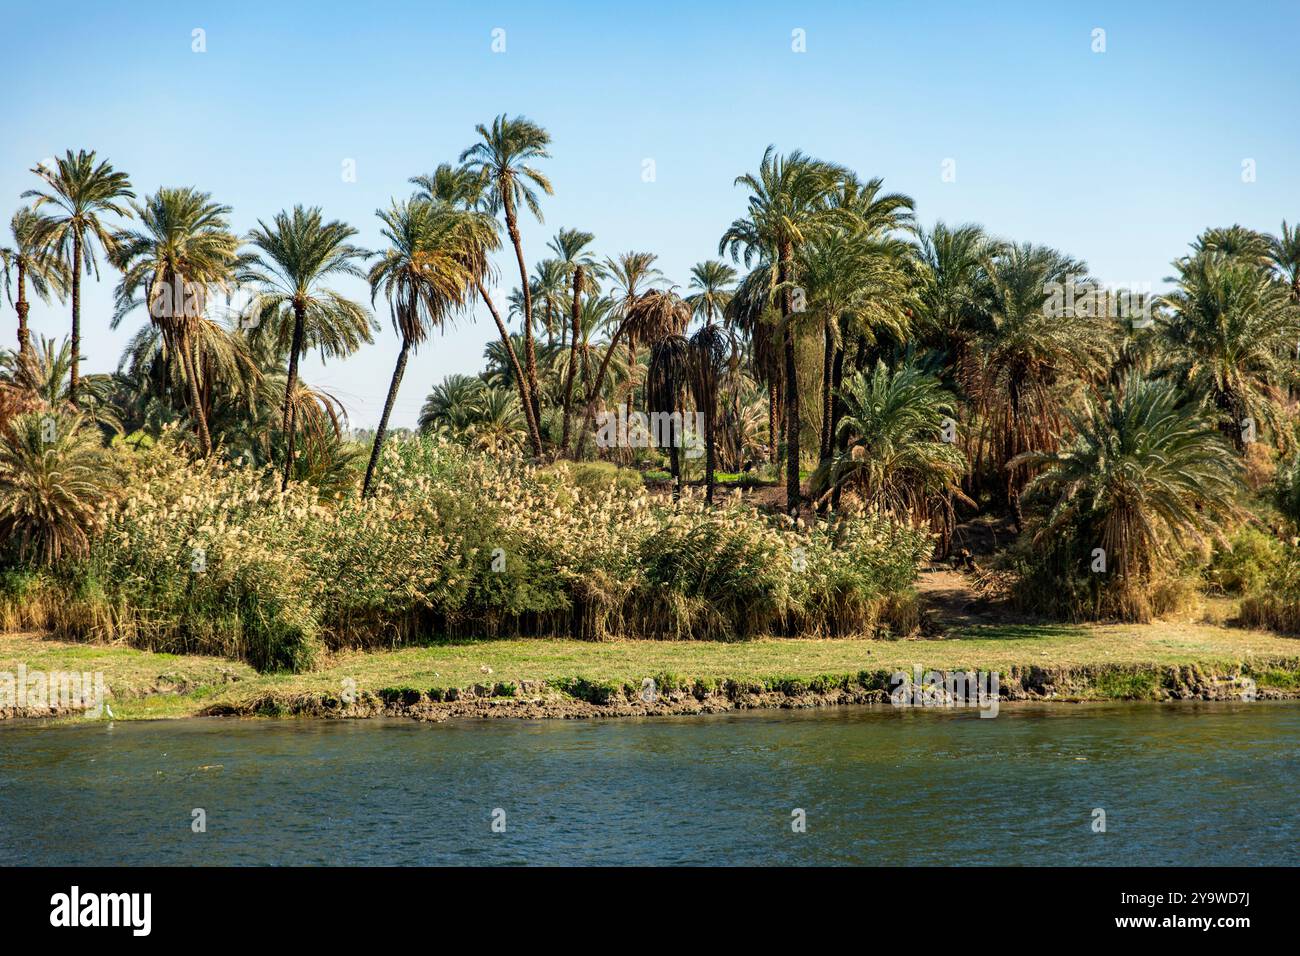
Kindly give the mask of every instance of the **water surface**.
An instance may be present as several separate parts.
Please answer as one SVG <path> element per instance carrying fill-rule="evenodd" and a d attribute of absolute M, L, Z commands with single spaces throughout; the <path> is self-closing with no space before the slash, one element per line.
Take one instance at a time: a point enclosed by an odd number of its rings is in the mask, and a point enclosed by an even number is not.
<path fill-rule="evenodd" d="M 766 711 L 713 717 L 531 722 L 504 720 L 423 724 L 407 721 L 208 720 L 0 726 L 0 864 L 1025 864 L 1232 865 L 1300 863 L 1297 781 L 1300 777 L 1300 703 L 1255 703 L 1004 706 L 995 719 L 980 719 L 977 712 L 856 708 L 798 712 Z M 806 811 L 807 832 L 791 832 L 793 809 Z M 207 832 L 192 832 L 193 809 L 206 810 Z M 1106 833 L 1093 833 L 1094 808 L 1105 809 Z M 491 831 L 496 809 L 504 811 L 505 833 Z"/>

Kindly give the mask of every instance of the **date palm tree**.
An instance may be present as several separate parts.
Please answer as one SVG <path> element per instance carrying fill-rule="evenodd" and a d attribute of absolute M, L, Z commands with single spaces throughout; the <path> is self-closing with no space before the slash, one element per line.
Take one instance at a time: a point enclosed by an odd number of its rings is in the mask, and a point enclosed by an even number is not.
<path fill-rule="evenodd" d="M 210 195 L 190 187 L 160 189 L 141 204 L 131 204 L 143 228 L 119 232 L 114 238 L 116 245 L 112 261 L 124 274 L 115 292 L 115 309 L 110 326 L 116 328 L 131 311 L 142 306 L 161 334 L 165 351 L 179 358 L 181 377 L 188 389 L 189 407 L 204 458 L 213 451 L 201 390 L 201 369 L 196 360 L 196 334 L 206 312 L 206 297 L 213 292 L 230 292 L 239 263 L 239 240 L 229 228 L 230 207 L 213 202 Z"/>
<path fill-rule="evenodd" d="M 69 149 L 63 158 L 56 159 L 54 170 L 40 164 L 32 170 L 45 183 L 45 190 L 25 190 L 23 197 L 34 197 L 33 210 L 38 211 L 46 204 L 54 208 L 42 223 L 39 242 L 66 264 L 69 273 L 72 317 L 71 346 L 73 359 L 70 374 L 70 394 L 73 404 L 77 401 L 81 352 L 81 277 L 83 272 L 99 277 L 95 245 L 110 255 L 115 245 L 114 233 L 103 219 L 107 214 L 129 219 L 130 212 L 124 201 L 134 198 L 127 173 L 115 171 L 108 161 L 96 162 L 95 151 L 79 150 L 75 155 Z"/>
<path fill-rule="evenodd" d="M 1107 561 L 1106 584 L 1113 610 L 1128 618 L 1146 618 L 1144 591 L 1151 576 L 1182 543 L 1218 534 L 1218 524 L 1234 513 L 1238 465 L 1221 434 L 1187 402 L 1174 382 L 1144 380 L 1134 375 L 1102 399 L 1086 396 L 1082 410 L 1070 414 L 1072 439 L 1057 452 L 1024 452 L 1016 462 L 1041 471 L 1026 488 L 1026 500 L 1043 499 L 1046 511 L 1032 539 L 1045 552 L 1064 552 L 1068 563 L 1079 567 L 1093 548 L 1103 547 Z"/>
<path fill-rule="evenodd" d="M 91 532 L 98 524 L 111 493 L 109 472 L 97 430 L 86 425 L 82 416 L 53 408 L 20 414 L 0 434 L 0 539 L 16 542 L 20 557 L 49 568 L 63 560 L 84 556 L 89 550 Z"/>
<path fill-rule="evenodd" d="M 578 356 L 583 340 L 582 324 L 582 294 L 594 295 L 600 292 L 600 265 L 586 248 L 595 240 L 593 234 L 574 229 L 561 229 L 548 245 L 556 254 L 556 260 L 571 283 L 570 300 L 569 358 L 563 386 L 562 408 L 563 422 L 561 444 L 561 454 L 568 450 L 571 425 L 574 381 L 577 373 Z"/>
<path fill-rule="evenodd" d="M 454 208 L 449 204 L 416 199 L 393 203 L 389 209 L 376 212 L 384 225 L 382 233 L 389 244 L 371 268 L 368 277 L 373 301 L 381 292 L 389 304 L 393 325 L 402 342 L 365 475 L 362 496 L 369 495 L 389 421 L 410 352 L 427 339 L 434 329 L 441 329 L 456 313 L 471 307 L 477 282 L 482 282 L 488 267 L 481 253 L 484 232 L 492 227 L 484 214 Z"/>
<path fill-rule="evenodd" d="M 734 292 L 733 287 L 737 278 L 737 271 L 732 267 L 718 260 L 705 260 L 692 267 L 689 289 L 694 291 L 687 295 L 685 300 L 692 308 L 694 315 L 702 319 L 707 326 L 722 318 Z"/>
<path fill-rule="evenodd" d="M 490 128 L 482 124 L 475 126 L 482 141 L 470 146 L 460 154 L 459 161 L 481 179 L 486 189 L 489 207 L 493 213 L 503 215 L 509 237 L 515 252 L 523 296 L 523 315 L 525 343 L 525 369 L 535 421 L 541 419 L 537 385 L 537 367 L 533 331 L 533 315 L 531 294 L 518 224 L 518 207 L 521 202 L 531 211 L 539 223 L 543 221 L 537 190 L 549 195 L 554 191 L 548 178 L 529 163 L 549 157 L 550 136 L 545 129 L 522 116 L 512 119 L 503 114 L 494 119 Z"/>
<path fill-rule="evenodd" d="M 654 441 L 667 441 L 673 487 L 673 501 L 680 499 L 682 488 L 681 450 L 683 436 L 681 431 L 690 376 L 690 346 L 688 340 L 677 331 L 655 340 L 651 348 L 646 390 L 647 403 L 653 424 L 656 415 L 667 415 L 667 429 L 651 427 Z"/>
<path fill-rule="evenodd" d="M 869 373 L 857 372 L 849 376 L 841 389 L 845 412 L 838 426 L 842 449 L 820 467 L 811 482 L 815 496 L 826 498 L 842 487 L 854 488 L 869 505 L 893 512 L 903 519 L 938 521 L 945 542 L 954 522 L 953 497 L 971 504 L 958 486 L 966 467 L 966 458 L 955 445 L 942 440 L 943 420 L 955 413 L 955 398 L 940 381 L 910 356 L 895 369 L 890 369 L 880 360 Z"/>
<path fill-rule="evenodd" d="M 41 240 L 45 224 L 44 217 L 29 208 L 22 208 L 13 215 L 10 226 L 13 245 L 0 248 L 0 263 L 5 292 L 17 315 L 18 321 L 17 337 L 20 352 L 24 353 L 30 350 L 30 333 L 27 321 L 30 305 L 27 295 L 28 282 L 37 297 L 48 304 L 52 292 L 61 301 L 66 297 L 69 285 L 69 275 L 66 263 L 51 253 Z M 12 297 L 14 286 L 17 291 L 17 298 Z"/>
<path fill-rule="evenodd" d="M 1019 519 L 1019 495 L 1028 477 L 1022 468 L 1009 464 L 1025 451 L 1051 451 L 1064 423 L 1062 395 L 1057 385 L 1062 378 L 1083 387 L 1102 381 L 1113 348 L 1107 325 L 1074 309 L 1058 315 L 1049 305 L 1049 289 L 1087 282 L 1087 265 L 1048 247 L 1025 244 L 1004 247 L 987 264 L 990 286 L 990 322 L 977 347 L 981 356 L 975 395 L 987 432 L 988 453 L 996 472 L 1006 474 L 1005 495 Z"/>
<path fill-rule="evenodd" d="M 366 277 L 360 265 L 371 254 L 350 242 L 358 230 L 340 221 L 324 221 L 320 208 L 296 205 L 291 212 L 279 212 L 269 226 L 260 220 L 247 239 L 256 251 L 240 279 L 258 284 L 259 292 L 248 320 L 256 336 L 269 335 L 276 340 L 277 348 L 287 348 L 288 362 L 282 417 L 286 446 L 282 485 L 287 486 L 293 465 L 296 432 L 292 398 L 297 386 L 299 359 L 304 352 L 317 348 L 324 359 L 343 357 L 372 342 L 378 325 L 367 308 L 323 284 L 337 276 Z"/>
<path fill-rule="evenodd" d="M 1243 451 L 1252 425 L 1278 430 L 1282 420 L 1279 407 L 1291 372 L 1287 358 L 1300 336 L 1300 308 L 1291 300 L 1289 290 L 1251 262 L 1220 252 L 1204 252 L 1175 262 L 1179 273 L 1175 290 L 1163 298 L 1171 313 L 1161 329 L 1167 365 L 1177 381 L 1215 416 L 1216 422 L 1238 451 Z"/>
<path fill-rule="evenodd" d="M 664 279 L 663 273 L 654 264 L 658 258 L 654 253 L 630 251 L 605 260 L 605 273 L 610 278 L 616 303 L 615 308 L 618 317 L 624 321 L 642 294 Z M 611 338 L 611 348 L 617 339 L 626 339 L 628 348 L 627 366 L 631 375 L 636 376 L 639 368 L 637 349 L 639 344 L 635 324 L 622 321 L 615 328 Z M 629 400 L 634 404 L 637 381 L 632 381 Z M 598 381 L 603 383 L 603 375 L 598 375 Z"/>
<path fill-rule="evenodd" d="M 493 318 L 500 337 L 501 350 L 509 364 L 523 408 L 533 455 L 539 457 L 543 452 L 539 424 L 534 413 L 529 381 L 523 372 L 515 343 L 496 304 L 488 293 L 485 283 L 493 279 L 496 274 L 488 256 L 499 249 L 501 244 L 496 218 L 490 218 L 491 229 L 480 227 L 472 231 L 480 238 L 477 254 L 484 264 L 481 274 L 475 269 L 475 290 Z M 445 163 L 439 165 L 433 174 L 414 178 L 410 181 L 421 188 L 416 197 L 436 202 L 441 201 L 470 212 L 491 212 L 486 186 L 482 176 L 463 166 L 457 167 Z"/>
<path fill-rule="evenodd" d="M 951 226 L 937 221 L 931 230 L 920 232 L 914 254 L 917 266 L 918 327 L 925 342 L 944 352 L 947 381 L 968 392 L 974 382 L 973 353 L 975 340 L 989 329 L 990 291 L 985 265 L 999 247 L 980 226 L 973 224 Z"/>
<path fill-rule="evenodd" d="M 765 152 L 758 172 L 739 176 L 734 182 L 750 191 L 747 216 L 734 221 L 719 242 L 719 255 L 729 250 L 734 262 L 742 257 L 747 268 L 758 256 L 775 265 L 769 293 L 779 303 L 784 374 L 787 511 L 794 517 L 800 508 L 800 398 L 797 380 L 795 288 L 798 280 L 796 264 L 801 247 L 840 220 L 832 212 L 831 201 L 837 187 L 846 179 L 845 171 L 829 163 L 813 159 L 796 150 L 783 157 L 771 146 Z"/>
<path fill-rule="evenodd" d="M 1300 226 L 1291 229 L 1285 220 L 1281 224 L 1280 236 L 1271 237 L 1269 255 L 1272 266 L 1281 281 L 1287 284 L 1293 301 L 1300 304 Z"/>
<path fill-rule="evenodd" d="M 689 386 L 697 408 L 704 415 L 704 432 L 706 463 L 706 503 L 712 505 L 715 481 L 715 442 L 719 387 L 726 367 L 733 361 L 736 350 L 734 338 L 729 329 L 708 321 L 689 338 L 687 375 Z"/>

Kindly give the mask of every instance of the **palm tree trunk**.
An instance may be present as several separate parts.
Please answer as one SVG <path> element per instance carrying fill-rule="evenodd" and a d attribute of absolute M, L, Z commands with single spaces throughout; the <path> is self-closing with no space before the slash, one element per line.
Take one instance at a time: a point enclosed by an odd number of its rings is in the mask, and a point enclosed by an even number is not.
<path fill-rule="evenodd" d="M 599 367 L 594 385 L 586 395 L 585 412 L 586 419 L 593 419 L 596 401 L 599 399 L 608 368 L 618 342 L 625 330 L 626 322 L 624 321 L 618 327 L 611 338 Z M 586 429 L 581 427 L 577 432 L 579 445 Z"/>
<path fill-rule="evenodd" d="M 778 462 L 778 451 L 780 443 L 779 402 L 777 387 L 775 382 L 771 381 L 768 385 L 769 439 L 768 457 L 769 463 L 775 466 Z"/>
<path fill-rule="evenodd" d="M 534 345 L 531 295 L 520 235 L 518 230 L 512 192 L 508 184 L 501 191 L 504 201 L 504 209 L 508 233 L 514 249 L 521 278 L 521 288 L 524 310 L 525 361 L 530 400 L 532 401 L 533 416 L 540 429 L 540 404 L 538 395 L 536 354 Z"/>
<path fill-rule="evenodd" d="M 80 376 L 79 371 L 80 345 L 81 340 L 80 325 L 82 239 L 79 231 L 73 230 L 73 260 L 71 302 L 72 316 L 71 351 L 71 364 L 69 394 L 69 400 L 75 407 Z"/>
<path fill-rule="evenodd" d="M 542 453 L 542 449 L 539 426 L 534 415 L 528 383 L 525 377 L 506 326 L 495 306 L 481 282 L 476 277 L 475 282 L 478 293 L 486 305 L 498 329 L 517 385 L 534 455 L 539 457 Z"/>
<path fill-rule="evenodd" d="M 819 456 L 819 464 L 829 460 L 831 449 L 831 421 L 833 397 L 833 374 L 836 349 L 829 319 L 824 329 L 824 345 L 822 391 L 822 407 Z"/>
<path fill-rule="evenodd" d="M 374 443 L 363 483 L 362 498 L 368 497 L 393 406 L 395 402 L 407 362 L 410 345 L 409 341 L 404 339 L 396 364 L 382 415 L 376 433 Z"/>
<path fill-rule="evenodd" d="M 17 264 L 17 274 L 18 296 L 16 307 L 18 322 L 18 332 L 19 354 L 24 355 L 30 352 L 30 333 L 27 322 L 29 307 L 25 293 L 25 265 L 20 257 Z"/>
<path fill-rule="evenodd" d="M 562 455 L 567 449 L 569 442 L 573 384 L 576 373 L 578 343 L 580 338 L 580 307 L 583 266 L 577 265 L 574 272 L 573 290 L 571 316 L 572 336 L 563 400 L 563 422 L 561 446 Z"/>
<path fill-rule="evenodd" d="M 670 466 L 673 483 L 673 490 L 672 497 L 674 502 L 680 501 L 682 488 L 682 471 L 680 457 L 680 450 L 681 441 L 676 429 L 677 425 L 670 413 L 668 432 L 669 430 L 670 458 Z"/>
<path fill-rule="evenodd" d="M 282 484 L 282 491 L 287 487 L 293 466 L 295 441 L 296 417 L 292 414 L 293 396 L 297 385 L 299 354 L 304 336 L 305 314 L 305 307 L 295 301 L 293 305 L 295 316 L 295 322 L 290 351 L 283 411 L 282 429 L 286 440 L 286 450 Z"/>
<path fill-rule="evenodd" d="M 800 414 L 792 296 L 788 287 L 782 292 L 783 341 L 785 380 L 785 416 L 787 512 L 792 516 L 797 516 L 800 504 Z M 787 244 L 781 249 L 778 267 L 778 282 L 784 284 L 789 282 L 791 250 Z"/>
<path fill-rule="evenodd" d="M 199 439 L 202 456 L 206 458 L 210 456 L 212 451 L 210 436 L 200 396 L 196 372 L 193 360 L 192 344 L 182 337 L 179 349 L 181 355 L 183 370 L 188 382 L 188 388 L 191 411 Z"/>
<path fill-rule="evenodd" d="M 706 504 L 713 505 L 715 474 L 714 424 L 717 402 L 716 390 L 713 396 L 712 407 L 706 410 L 705 427 L 706 455 Z"/>

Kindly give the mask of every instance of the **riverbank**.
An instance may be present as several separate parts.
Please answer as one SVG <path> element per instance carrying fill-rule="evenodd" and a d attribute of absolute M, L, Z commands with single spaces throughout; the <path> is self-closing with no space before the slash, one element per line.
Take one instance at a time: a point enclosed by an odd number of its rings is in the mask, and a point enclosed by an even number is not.
<path fill-rule="evenodd" d="M 0 673 L 103 672 L 112 714 L 119 719 L 225 716 L 410 717 L 432 721 L 458 717 L 572 718 L 711 713 L 758 707 L 809 707 L 887 702 L 895 671 L 977 671 L 998 673 L 1002 701 L 1236 699 L 1251 688 L 1261 698 L 1300 697 L 1300 639 L 1201 623 L 1102 626 L 1042 625 L 973 626 L 936 639 L 894 641 L 769 639 L 738 643 L 641 641 L 586 642 L 543 639 L 453 642 L 385 651 L 339 653 L 327 658 L 320 669 L 304 674 L 260 674 L 245 664 L 206 656 L 153 653 L 120 646 L 69 643 L 33 633 L 0 635 Z M 49 716 L 49 709 L 0 711 L 0 716 Z"/>

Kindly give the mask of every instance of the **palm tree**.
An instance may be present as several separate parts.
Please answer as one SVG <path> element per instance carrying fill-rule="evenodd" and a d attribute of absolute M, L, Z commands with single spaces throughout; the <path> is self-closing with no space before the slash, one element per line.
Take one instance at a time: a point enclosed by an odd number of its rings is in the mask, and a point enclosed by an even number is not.
<path fill-rule="evenodd" d="M 428 337 L 434 328 L 441 328 L 457 312 L 472 306 L 476 279 L 482 281 L 488 267 L 481 253 L 484 214 L 455 209 L 447 204 L 417 200 L 394 202 L 389 210 L 376 212 L 384 225 L 382 233 L 390 244 L 368 273 L 372 301 L 382 292 L 389 304 L 393 325 L 401 336 L 402 343 L 375 438 L 363 485 L 362 496 L 368 497 L 391 413 L 410 353 Z"/>
<path fill-rule="evenodd" d="M 1016 463 L 1043 470 L 1026 488 L 1026 496 L 1044 497 L 1050 506 L 1033 539 L 1037 545 L 1051 551 L 1065 545 L 1073 562 L 1099 545 L 1107 555 L 1107 576 L 1121 615 L 1145 617 L 1143 592 L 1150 576 L 1179 544 L 1217 534 L 1216 525 L 1234 512 L 1238 465 L 1219 433 L 1184 400 L 1175 383 L 1130 377 L 1101 401 L 1087 396 L 1082 412 L 1070 414 L 1073 439 L 1057 452 L 1024 452 Z"/>
<path fill-rule="evenodd" d="M 735 220 L 719 242 L 719 254 L 729 249 L 734 262 L 742 256 L 747 267 L 757 255 L 776 265 L 769 294 L 780 301 L 784 366 L 785 400 L 787 511 L 796 517 L 800 506 L 800 415 L 797 370 L 794 290 L 797 284 L 796 261 L 801 247 L 839 219 L 831 213 L 831 197 L 846 177 L 844 170 L 795 151 L 782 157 L 769 145 L 757 173 L 738 176 L 735 183 L 750 190 L 747 217 Z"/>
<path fill-rule="evenodd" d="M 1087 265 L 1048 247 L 1027 244 L 1004 247 L 986 263 L 990 286 L 990 317 L 988 329 L 979 341 L 980 365 L 974 391 L 988 434 L 989 454 L 996 472 L 1006 474 L 1005 495 L 1019 519 L 1019 495 L 1026 478 L 1023 469 L 1009 464 L 1025 451 L 1051 451 L 1063 424 L 1063 403 L 1058 381 L 1064 378 L 1081 388 L 1102 381 L 1112 350 L 1108 326 L 1080 310 L 1067 310 L 1060 316 L 1049 305 L 1049 290 L 1086 282 Z"/>
<path fill-rule="evenodd" d="M 1281 234 L 1277 237 L 1271 237 L 1269 255 L 1272 266 L 1280 279 L 1288 285 L 1293 302 L 1300 303 L 1300 226 L 1291 229 L 1284 219 L 1281 226 Z"/>
<path fill-rule="evenodd" d="M 630 251 L 613 258 L 605 258 L 605 272 L 611 281 L 616 302 L 616 314 L 624 321 L 637 300 L 656 283 L 664 279 L 662 272 L 653 264 L 658 260 L 654 253 Z M 617 339 L 626 337 L 628 347 L 628 367 L 631 374 L 635 376 L 639 368 L 637 353 L 638 340 L 636 327 L 625 322 L 616 326 L 611 338 L 611 350 Z M 634 404 L 637 382 L 632 381 L 629 401 Z M 598 382 L 603 383 L 603 374 L 598 376 Z"/>
<path fill-rule="evenodd" d="M 629 252 L 605 260 L 603 273 L 610 278 L 613 289 L 614 303 L 611 315 L 616 322 L 594 381 L 586 396 L 586 420 L 592 419 L 596 404 L 603 392 L 605 380 L 620 340 L 626 338 L 629 346 L 627 368 L 629 380 L 628 404 L 635 404 L 637 364 L 636 348 L 640 328 L 645 321 L 644 314 L 633 316 L 634 309 L 647 293 L 655 290 L 644 288 L 663 278 L 661 271 L 653 265 L 658 256 L 647 252 Z"/>
<path fill-rule="evenodd" d="M 688 342 L 688 382 L 698 410 L 704 414 L 706 465 L 706 503 L 713 504 L 715 455 L 715 440 L 719 385 L 725 368 L 735 357 L 735 343 L 732 334 L 721 326 L 708 322 L 691 336 Z"/>
<path fill-rule="evenodd" d="M 899 239 L 876 235 L 877 228 L 864 226 L 828 231 L 804 245 L 798 266 L 806 289 L 808 311 L 823 324 L 823 356 L 819 464 L 830 460 L 840 407 L 833 400 L 842 383 L 846 338 L 851 332 L 857 339 L 860 354 L 877 348 L 883 339 L 900 346 L 909 334 L 912 299 L 908 244 Z"/>
<path fill-rule="evenodd" d="M 1290 297 L 1289 290 L 1251 262 L 1219 252 L 1206 252 L 1175 262 L 1179 272 L 1176 289 L 1163 299 L 1172 312 L 1161 330 L 1168 366 L 1180 383 L 1214 412 L 1218 425 L 1239 452 L 1245 449 L 1243 432 L 1247 419 L 1278 431 L 1281 421 L 1279 406 L 1291 370 L 1285 358 L 1300 337 L 1300 311 Z"/>
<path fill-rule="evenodd" d="M 188 388 L 190 413 L 194 420 L 203 456 L 211 455 L 212 444 L 204 406 L 200 396 L 200 369 L 196 362 L 195 337 L 206 312 L 206 297 L 213 291 L 230 292 L 239 262 L 239 240 L 229 229 L 230 207 L 212 202 L 210 195 L 190 187 L 160 189 L 142 204 L 131 204 L 143 229 L 117 233 L 113 261 L 124 275 L 115 292 L 116 308 L 110 325 L 115 329 L 134 308 L 145 307 L 151 323 L 160 330 L 165 351 L 179 357 L 182 377 Z"/>
<path fill-rule="evenodd" d="M 548 195 L 554 193 L 549 178 L 528 163 L 548 157 L 549 134 L 543 128 L 522 116 L 511 119 L 503 114 L 495 118 L 490 128 L 480 124 L 475 127 L 482 140 L 463 151 L 458 160 L 480 178 L 488 192 L 489 207 L 493 213 L 502 213 L 516 255 L 523 297 L 523 312 L 525 343 L 525 368 L 535 420 L 540 419 L 540 407 L 537 392 L 537 368 L 533 334 L 532 300 L 518 223 L 517 209 L 521 201 L 541 223 L 543 219 L 535 187 Z"/>
<path fill-rule="evenodd" d="M 488 256 L 500 248 L 499 230 L 493 217 L 490 221 L 491 228 L 479 228 L 472 231 L 479 237 L 477 256 L 483 260 L 483 270 L 475 270 L 475 287 L 480 299 L 487 307 L 498 330 L 502 350 L 510 366 L 524 412 L 533 454 L 539 457 L 542 453 L 540 429 L 531 399 L 530 384 L 519 362 L 517 349 L 496 305 L 484 285 L 495 275 Z M 468 211 L 480 212 L 491 211 L 483 179 L 468 168 L 439 164 L 432 176 L 416 177 L 410 181 L 421 188 L 416 197 L 434 201 L 442 201 Z"/>
<path fill-rule="evenodd" d="M 974 383 L 973 349 L 976 339 L 988 331 L 990 322 L 991 292 L 985 265 L 1000 247 L 976 224 L 966 224 L 953 227 L 937 221 L 931 230 L 920 233 L 914 255 L 917 266 L 918 327 L 926 343 L 943 351 L 945 358 L 945 380 L 969 391 Z"/>
<path fill-rule="evenodd" d="M 114 382 L 112 376 L 104 374 L 90 374 L 81 378 L 78 402 L 74 408 L 70 398 L 70 374 L 73 354 L 67 337 L 57 341 L 41 335 L 25 352 L 15 351 L 0 352 L 0 387 L 22 399 L 22 406 L 33 405 L 71 414 L 76 411 L 86 420 L 99 426 L 106 432 L 119 432 L 121 423 L 114 399 Z"/>
<path fill-rule="evenodd" d="M 737 277 L 737 270 L 718 260 L 707 260 L 692 267 L 689 288 L 695 291 L 686 296 L 686 302 L 692 307 L 693 313 L 708 325 L 722 317 L 734 293 L 733 287 Z"/>
<path fill-rule="evenodd" d="M 50 253 L 41 240 L 46 223 L 44 217 L 29 208 L 23 208 L 15 213 L 10 223 L 13 246 L 0 248 L 0 262 L 6 295 L 16 312 L 18 320 L 17 338 L 20 353 L 30 350 L 30 333 L 27 322 L 30 305 L 26 295 L 28 280 L 36 295 L 43 301 L 49 303 L 51 291 L 62 301 L 66 296 L 69 284 L 68 268 L 65 262 Z M 17 299 L 12 298 L 12 285 L 17 286 Z M 11 281 L 11 269 L 15 274 Z"/>
<path fill-rule="evenodd" d="M 63 158 L 57 159 L 54 171 L 40 164 L 32 170 L 46 185 L 48 191 L 28 190 L 21 195 L 35 198 L 34 211 L 49 203 L 56 211 L 42 221 L 38 242 L 67 266 L 70 278 L 72 320 L 71 345 L 73 359 L 70 374 L 70 394 L 73 404 L 77 401 L 81 339 L 80 311 L 81 305 L 81 276 L 83 271 L 98 278 L 98 265 L 94 250 L 96 243 L 109 255 L 116 244 L 113 234 L 102 218 L 106 213 L 129 219 L 130 213 L 123 201 L 134 197 L 127 174 L 115 171 L 108 161 L 95 162 L 96 152 L 80 150 L 74 155 L 69 149 Z"/>
<path fill-rule="evenodd" d="M 690 375 L 690 347 L 688 341 L 679 333 L 674 332 L 655 341 L 652 346 L 646 387 L 647 403 L 653 422 L 655 415 L 667 415 L 667 435 L 652 426 L 655 440 L 666 440 L 669 447 L 670 468 L 673 482 L 673 500 L 679 500 L 682 488 L 681 449 L 682 440 L 681 427 Z"/>
<path fill-rule="evenodd" d="M 561 229 L 550 243 L 550 247 L 556 254 L 558 263 L 571 281 L 570 305 L 571 317 L 569 359 L 564 381 L 562 407 L 563 423 L 561 445 L 561 454 L 568 450 L 572 413 L 573 384 L 577 371 L 578 354 L 583 335 L 581 324 L 583 292 L 592 295 L 599 294 L 600 266 L 586 248 L 595 239 L 593 234 L 574 229 Z"/>
<path fill-rule="evenodd" d="M 784 356 L 779 334 L 779 310 L 773 307 L 771 289 L 773 280 L 771 264 L 760 254 L 758 263 L 740 282 L 727 305 L 724 316 L 728 326 L 739 333 L 741 342 L 746 342 L 750 366 L 756 381 L 765 386 L 767 393 L 767 464 L 777 468 L 782 431 L 781 422 L 784 388 Z"/>
<path fill-rule="evenodd" d="M 261 288 L 252 310 L 251 323 L 257 335 L 273 335 L 279 348 L 288 347 L 288 364 L 282 419 L 286 448 L 282 485 L 287 486 L 293 465 L 296 432 L 292 398 L 297 385 L 299 358 L 305 351 L 318 348 L 323 359 L 347 356 L 371 341 L 378 325 L 365 307 L 322 284 L 333 276 L 366 277 L 359 264 L 371 254 L 348 241 L 358 232 L 341 221 L 324 222 L 320 209 L 296 205 L 291 213 L 279 212 L 270 226 L 260 220 L 247 239 L 257 251 L 241 279 L 257 283 Z"/>
<path fill-rule="evenodd" d="M 840 487 L 856 488 L 866 503 L 909 519 L 934 520 L 938 511 L 945 539 L 953 524 L 952 497 L 971 503 L 958 487 L 966 466 L 966 458 L 955 445 L 940 440 L 944 418 L 955 414 L 955 398 L 938 379 L 910 357 L 892 371 L 880 360 L 870 373 L 857 372 L 848 377 L 841 391 L 845 411 L 838 428 L 844 449 L 820 467 L 812 482 L 815 496 L 827 498 Z"/>
<path fill-rule="evenodd" d="M 97 431 L 84 426 L 82 416 L 49 409 L 20 414 L 0 434 L 0 539 L 16 542 L 20 560 L 30 559 L 49 568 L 62 560 L 83 557 L 89 551 L 90 533 L 100 522 L 109 493 L 109 472 Z"/>

